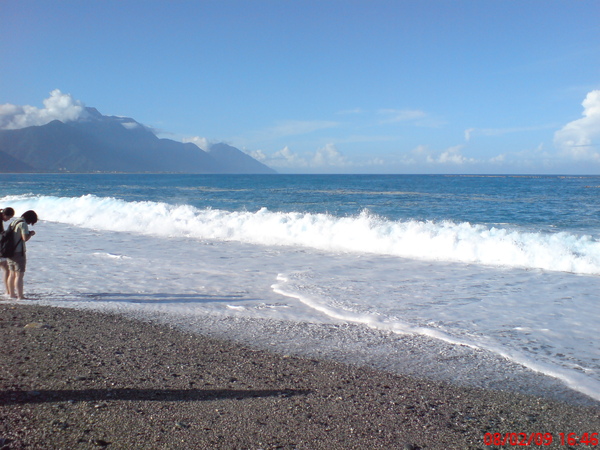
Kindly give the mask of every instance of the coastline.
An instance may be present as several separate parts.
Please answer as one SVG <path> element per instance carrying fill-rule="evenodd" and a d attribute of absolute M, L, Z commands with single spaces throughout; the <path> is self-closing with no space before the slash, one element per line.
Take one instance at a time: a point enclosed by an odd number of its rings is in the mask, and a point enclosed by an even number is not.
<path fill-rule="evenodd" d="M 592 433 L 600 431 L 600 407 L 584 407 L 521 394 L 464 387 L 321 360 L 280 355 L 158 325 L 97 312 L 32 305 L 25 303 L 0 303 L 1 362 L 0 369 L 0 449 L 37 448 L 264 448 L 346 449 L 381 448 L 464 449 L 491 448 L 484 440 L 486 433 L 549 434 L 554 442 L 545 448 L 563 448 L 560 435 Z"/>

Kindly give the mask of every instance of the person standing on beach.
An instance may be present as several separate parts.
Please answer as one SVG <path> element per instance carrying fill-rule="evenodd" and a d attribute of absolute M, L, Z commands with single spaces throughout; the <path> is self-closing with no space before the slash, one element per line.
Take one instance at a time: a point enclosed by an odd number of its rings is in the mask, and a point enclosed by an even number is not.
<path fill-rule="evenodd" d="M 38 218 L 35 211 L 29 210 L 22 214 L 21 218 L 17 219 L 10 225 L 14 231 L 14 238 L 16 246 L 14 255 L 8 259 L 9 276 L 7 285 L 8 293 L 11 298 L 24 299 L 23 291 L 24 281 L 23 282 L 26 265 L 26 248 L 25 244 L 35 233 L 35 231 L 30 231 L 28 225 L 33 225 L 37 222 Z"/>
<path fill-rule="evenodd" d="M 0 233 L 4 232 L 4 222 L 6 222 L 13 218 L 15 213 L 13 208 L 8 207 L 0 210 Z M 8 281 L 9 273 L 8 266 L 6 258 L 0 258 L 0 267 L 2 270 L 2 274 L 4 285 L 6 289 L 6 294 L 9 294 Z"/>

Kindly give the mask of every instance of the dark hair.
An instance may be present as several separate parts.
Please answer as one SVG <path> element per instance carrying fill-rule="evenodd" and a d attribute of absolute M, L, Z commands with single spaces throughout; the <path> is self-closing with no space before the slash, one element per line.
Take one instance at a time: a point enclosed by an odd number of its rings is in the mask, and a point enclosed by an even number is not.
<path fill-rule="evenodd" d="M 15 212 L 13 208 L 9 207 L 8 207 L 1 210 L 0 209 L 0 213 L 2 213 L 11 218 L 14 216 Z"/>
<path fill-rule="evenodd" d="M 21 217 L 25 219 L 26 223 L 33 225 L 37 222 L 38 218 L 36 212 L 32 210 L 30 210 L 23 213 Z"/>

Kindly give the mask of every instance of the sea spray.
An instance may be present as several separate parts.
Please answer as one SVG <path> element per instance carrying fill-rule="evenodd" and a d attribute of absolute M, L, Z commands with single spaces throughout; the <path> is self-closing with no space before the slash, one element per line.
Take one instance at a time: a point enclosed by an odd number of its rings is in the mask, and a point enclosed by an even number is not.
<path fill-rule="evenodd" d="M 328 214 L 300 212 L 273 212 L 264 207 L 256 211 L 232 211 L 148 201 L 125 201 L 120 199 L 90 195 L 75 197 L 61 197 L 29 195 L 3 197 L 0 201 L 20 209 L 35 209 L 44 220 L 101 230 L 129 232 L 158 236 L 177 236 L 240 242 L 264 245 L 300 246 L 326 251 L 367 253 L 425 260 L 481 264 L 494 266 L 549 270 L 600 276 L 600 242 L 587 235 L 579 236 L 565 232 L 535 232 L 448 221 L 392 221 L 365 211 L 357 215 L 338 217 Z"/>

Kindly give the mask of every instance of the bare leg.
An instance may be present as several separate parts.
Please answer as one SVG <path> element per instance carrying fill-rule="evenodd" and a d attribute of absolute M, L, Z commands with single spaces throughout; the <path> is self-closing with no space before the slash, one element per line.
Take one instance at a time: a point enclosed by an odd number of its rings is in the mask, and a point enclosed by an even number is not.
<path fill-rule="evenodd" d="M 6 261 L 2 261 L 1 263 L 0 261 L 0 267 L 2 270 L 3 280 L 6 291 L 6 294 L 9 295 L 9 290 L 8 283 L 9 273 L 8 266 Z"/>
<path fill-rule="evenodd" d="M 9 271 L 8 279 L 7 284 L 7 291 L 8 295 L 12 298 L 16 298 L 17 297 L 15 288 L 16 282 L 16 272 L 13 271 Z"/>
<path fill-rule="evenodd" d="M 15 285 L 15 289 L 17 294 L 17 298 L 21 300 L 25 298 L 23 293 L 24 285 L 24 272 L 15 272 L 16 276 Z"/>

